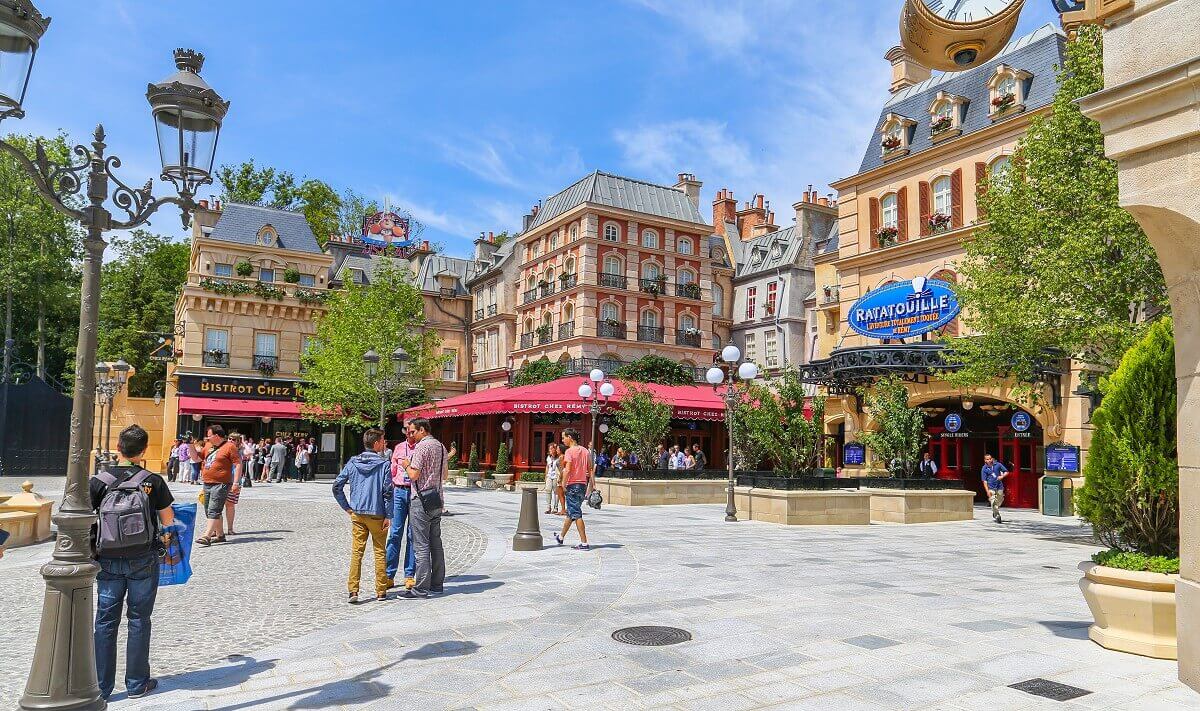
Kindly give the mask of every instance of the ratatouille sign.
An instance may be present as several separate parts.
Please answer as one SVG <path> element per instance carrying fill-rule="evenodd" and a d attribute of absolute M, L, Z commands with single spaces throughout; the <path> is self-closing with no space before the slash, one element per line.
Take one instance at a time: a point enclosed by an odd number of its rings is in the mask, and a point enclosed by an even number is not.
<path fill-rule="evenodd" d="M 919 277 L 911 280 L 889 284 L 869 292 L 853 304 L 848 313 L 848 324 L 857 333 L 871 338 L 888 339 L 908 338 L 937 330 L 950 323 L 959 313 L 959 304 L 950 284 L 944 281 Z"/>

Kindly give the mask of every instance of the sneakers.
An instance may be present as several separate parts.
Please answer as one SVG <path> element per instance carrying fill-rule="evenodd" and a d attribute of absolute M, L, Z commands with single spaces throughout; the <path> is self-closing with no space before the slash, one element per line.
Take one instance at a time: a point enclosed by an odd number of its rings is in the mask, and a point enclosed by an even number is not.
<path fill-rule="evenodd" d="M 141 690 L 137 692 L 129 691 L 127 694 L 127 698 L 134 699 L 143 697 L 154 691 L 158 687 L 158 682 L 155 678 L 150 678 Z"/>
<path fill-rule="evenodd" d="M 385 593 L 377 594 L 375 600 L 378 602 L 386 601 L 388 599 L 386 591 Z"/>
<path fill-rule="evenodd" d="M 388 578 L 387 580 L 388 588 L 389 590 L 397 586 L 393 578 Z"/>
<path fill-rule="evenodd" d="M 576 550 L 586 551 L 590 550 L 589 544 L 585 543 L 581 543 L 572 547 Z"/>
<path fill-rule="evenodd" d="M 360 599 L 358 593 L 349 593 L 348 603 L 354 605 L 359 603 Z"/>
<path fill-rule="evenodd" d="M 1000 524 L 1004 522 L 1001 515 L 997 514 L 995 518 L 996 523 Z"/>
<path fill-rule="evenodd" d="M 556 534 L 555 532 L 554 537 L 557 543 L 557 545 L 561 546 L 565 543 L 561 536 L 557 533 Z"/>
<path fill-rule="evenodd" d="M 426 599 L 430 596 L 428 594 L 419 592 L 414 589 L 408 589 L 399 594 L 399 597 L 407 599 Z"/>

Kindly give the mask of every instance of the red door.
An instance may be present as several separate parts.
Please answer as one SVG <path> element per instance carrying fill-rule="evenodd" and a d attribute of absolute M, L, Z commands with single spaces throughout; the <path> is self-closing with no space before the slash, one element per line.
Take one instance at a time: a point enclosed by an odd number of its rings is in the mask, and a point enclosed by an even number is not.
<path fill-rule="evenodd" d="M 1011 472 L 1005 480 L 1006 498 L 1005 505 L 1016 508 L 1036 508 L 1038 500 L 1037 492 L 1038 480 L 1040 473 L 1038 469 L 1039 461 L 1037 454 L 1037 437 L 1014 437 L 1011 427 L 999 426 L 999 436 L 998 458 Z"/>
<path fill-rule="evenodd" d="M 974 462 L 978 448 L 969 438 L 941 438 L 944 427 L 929 427 L 930 437 L 928 449 L 938 468 L 937 478 L 942 479 L 957 479 L 962 481 L 965 490 L 975 490 L 978 498 L 983 499 L 982 485 L 977 467 Z"/>

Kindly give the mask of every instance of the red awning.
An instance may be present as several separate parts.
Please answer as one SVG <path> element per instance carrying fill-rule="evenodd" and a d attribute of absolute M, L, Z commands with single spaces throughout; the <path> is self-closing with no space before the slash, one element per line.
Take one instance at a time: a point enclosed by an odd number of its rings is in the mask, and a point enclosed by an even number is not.
<path fill-rule="evenodd" d="M 400 414 L 405 418 L 420 416 L 432 418 L 518 413 L 588 413 L 589 405 L 578 396 L 578 387 L 587 380 L 582 377 L 565 377 L 547 383 L 517 387 L 504 387 L 478 391 L 412 408 Z M 672 404 L 674 418 L 694 420 L 724 420 L 724 401 L 711 386 L 690 385 L 686 386 L 668 386 L 652 384 L 637 385 L 651 392 L 658 401 Z M 608 401 L 609 406 L 618 405 L 630 388 L 623 382 L 614 379 L 615 393 Z"/>
<path fill-rule="evenodd" d="M 180 396 L 179 401 L 179 413 L 183 415 L 197 414 L 215 416 L 232 416 L 267 417 L 289 419 L 300 419 L 300 402 L 288 401 L 217 398 L 208 398 L 188 396 Z"/>

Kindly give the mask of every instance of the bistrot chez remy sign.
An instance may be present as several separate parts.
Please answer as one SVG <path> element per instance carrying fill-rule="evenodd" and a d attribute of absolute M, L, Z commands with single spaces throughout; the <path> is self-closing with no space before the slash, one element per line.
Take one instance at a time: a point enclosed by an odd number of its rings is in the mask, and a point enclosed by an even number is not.
<path fill-rule="evenodd" d="M 260 379 L 185 375 L 181 374 L 179 378 L 178 391 L 180 395 L 204 397 L 275 400 L 291 400 L 298 399 L 297 382 Z"/>
<path fill-rule="evenodd" d="M 908 281 L 893 283 L 871 291 L 866 294 L 853 304 L 848 313 L 848 323 L 851 329 L 866 337 L 882 339 L 903 339 L 934 331 L 947 325 L 958 315 L 960 310 L 957 298 L 948 282 L 918 277 Z"/>

